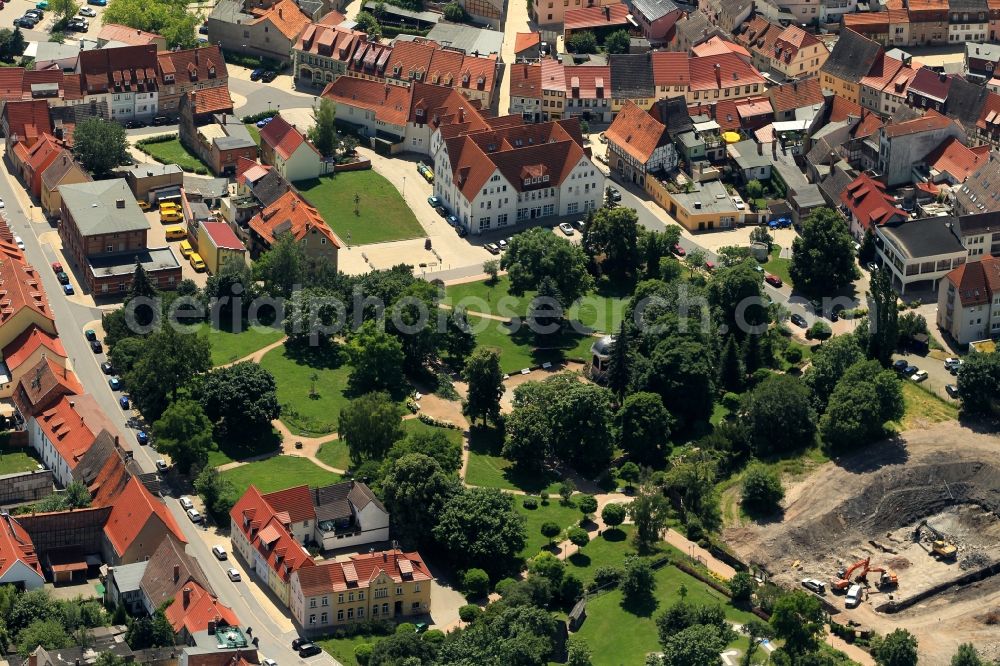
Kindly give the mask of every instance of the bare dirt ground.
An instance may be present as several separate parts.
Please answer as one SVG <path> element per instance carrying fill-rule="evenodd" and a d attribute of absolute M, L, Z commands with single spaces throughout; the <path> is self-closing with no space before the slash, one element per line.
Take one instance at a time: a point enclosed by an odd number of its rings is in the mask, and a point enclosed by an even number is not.
<path fill-rule="evenodd" d="M 1000 560 L 1000 436 L 980 433 L 953 422 L 947 422 L 909 432 L 857 454 L 820 466 L 788 489 L 782 519 L 766 524 L 747 524 L 726 530 L 723 537 L 742 557 L 768 570 L 776 582 L 795 587 L 804 576 L 830 581 L 839 569 L 870 556 L 872 565 L 884 566 L 898 573 L 899 589 L 881 592 L 872 584 L 862 605 L 855 609 L 845 610 L 843 596 L 825 595 L 841 611 L 835 619 L 843 624 L 851 620 L 884 634 L 902 626 L 918 637 L 922 665 L 948 664 L 959 643 L 972 641 L 986 658 L 1000 658 L 1000 575 L 961 587 L 947 583 Z M 929 552 L 929 534 L 915 540 L 914 529 L 924 518 L 960 548 L 955 562 L 938 561 Z M 894 614 L 875 611 L 893 602 L 901 603 L 942 584 L 946 589 Z"/>

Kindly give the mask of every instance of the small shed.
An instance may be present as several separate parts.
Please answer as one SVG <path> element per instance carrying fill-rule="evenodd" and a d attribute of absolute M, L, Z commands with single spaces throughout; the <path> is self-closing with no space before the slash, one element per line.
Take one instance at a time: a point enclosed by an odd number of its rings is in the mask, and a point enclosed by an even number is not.
<path fill-rule="evenodd" d="M 586 617 L 586 598 L 584 597 L 579 600 L 574 606 L 568 616 L 568 626 L 571 631 L 578 631 L 582 625 Z"/>

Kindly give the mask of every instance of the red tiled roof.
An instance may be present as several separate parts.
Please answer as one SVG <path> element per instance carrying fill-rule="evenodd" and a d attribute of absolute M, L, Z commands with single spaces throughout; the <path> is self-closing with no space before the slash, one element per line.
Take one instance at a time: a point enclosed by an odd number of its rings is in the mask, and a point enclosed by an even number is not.
<path fill-rule="evenodd" d="M 15 518 L 5 513 L 0 519 L 0 578 L 6 577 L 10 568 L 19 561 L 37 573 L 40 577 L 44 575 L 32 541 L 28 534 Z M 17 581 L 11 580 L 11 584 Z"/>
<path fill-rule="evenodd" d="M 995 132 L 1000 122 L 1000 96 L 992 91 L 988 93 L 979 117 L 976 124 L 977 127 L 984 130 L 989 129 Z"/>
<path fill-rule="evenodd" d="M 625 3 L 611 5 L 586 7 L 565 11 L 563 24 L 565 31 L 581 30 L 591 28 L 604 28 L 609 26 L 628 25 L 629 8 Z"/>
<path fill-rule="evenodd" d="M 352 589 L 364 589 L 383 571 L 396 583 L 407 581 L 425 581 L 433 578 L 418 552 L 404 552 L 397 550 L 352 555 L 349 562 L 326 561 L 316 566 L 300 570 L 298 574 L 299 585 L 305 597 L 316 596 L 331 592 Z M 345 574 L 345 570 L 349 573 L 352 567 L 354 572 L 350 579 Z"/>
<path fill-rule="evenodd" d="M 867 110 L 863 110 L 860 118 L 857 124 L 852 127 L 851 132 L 852 138 L 859 139 L 873 135 L 877 131 L 884 126 L 883 121 L 875 114 Z"/>
<path fill-rule="evenodd" d="M 837 95 L 833 97 L 830 114 L 830 122 L 838 122 L 847 120 L 847 116 L 854 116 L 860 118 L 862 114 L 862 109 L 859 104 Z"/>
<path fill-rule="evenodd" d="M 147 32 L 119 24 L 109 23 L 103 25 L 98 35 L 99 40 L 113 41 L 120 42 L 131 45 L 139 45 L 156 44 L 158 40 L 162 40 L 165 38 L 155 33 Z"/>
<path fill-rule="evenodd" d="M 79 461 L 92 445 L 99 430 L 92 427 L 77 408 L 87 399 L 93 401 L 92 397 L 87 394 L 64 397 L 53 406 L 37 416 L 36 421 L 43 434 L 52 444 L 71 471 L 75 468 Z"/>
<path fill-rule="evenodd" d="M 2 350 L 3 360 L 12 372 L 31 356 L 41 345 L 47 349 L 47 353 L 66 359 L 67 354 L 59 338 L 47 332 L 33 324 L 20 334 Z"/>
<path fill-rule="evenodd" d="M 927 111 L 923 117 L 899 123 L 891 123 L 884 128 L 885 135 L 891 138 L 900 136 L 923 132 L 944 129 L 955 122 L 932 109 Z"/>
<path fill-rule="evenodd" d="M 910 83 L 908 89 L 914 92 L 937 101 L 944 102 L 947 98 L 951 82 L 951 76 L 938 73 L 928 68 L 919 68 Z"/>
<path fill-rule="evenodd" d="M 955 287 L 958 292 L 963 307 L 968 307 L 989 304 L 996 294 L 1000 294 L 1000 259 L 986 254 L 980 261 L 967 262 L 948 273 L 946 277 Z"/>
<path fill-rule="evenodd" d="M 84 389 L 72 372 L 56 363 L 49 357 L 41 359 L 21 377 L 14 395 L 14 400 L 23 416 L 35 416 L 52 405 L 64 395 L 78 395 L 83 393 Z"/>
<path fill-rule="evenodd" d="M 408 116 L 408 122 L 414 124 L 429 124 L 433 129 L 449 125 L 461 126 L 469 130 L 488 128 L 486 122 L 478 109 L 479 101 L 467 99 L 455 89 L 444 86 L 414 82 L 409 86 L 411 91 Z"/>
<path fill-rule="evenodd" d="M 182 543 L 188 543 L 173 517 L 165 505 L 154 497 L 138 479 L 133 477 L 114 501 L 112 510 L 104 527 L 105 534 L 118 555 L 124 554 L 144 527 L 151 521 L 159 522 L 165 534 L 170 534 Z"/>
<path fill-rule="evenodd" d="M 734 53 L 748 59 L 752 56 L 747 49 L 740 45 L 722 38 L 717 35 L 706 41 L 691 48 L 691 54 L 696 57 L 703 57 L 728 53 Z"/>
<path fill-rule="evenodd" d="M 738 110 L 738 100 L 724 99 L 716 103 L 689 106 L 688 111 L 691 116 L 702 115 L 708 116 L 715 120 L 719 125 L 722 131 L 742 129 L 741 119 Z"/>
<path fill-rule="evenodd" d="M 873 64 L 871 69 L 867 75 L 861 78 L 861 84 L 879 91 L 883 90 L 888 85 L 894 83 L 903 66 L 902 62 L 894 58 L 880 53 Z"/>
<path fill-rule="evenodd" d="M 663 86 L 681 86 L 685 87 L 691 83 L 690 58 L 686 53 L 660 51 L 652 52 L 652 64 L 654 85 L 658 87 Z"/>
<path fill-rule="evenodd" d="M 609 66 L 565 66 L 564 71 L 566 83 L 566 98 L 599 99 L 603 98 L 610 99 L 612 95 L 611 71 Z"/>
<path fill-rule="evenodd" d="M 251 12 L 258 17 L 251 23 L 255 25 L 267 21 L 269 21 L 283 35 L 290 40 L 295 40 L 303 31 L 310 22 L 310 18 L 302 11 L 294 0 L 279 0 L 273 5 L 265 10 L 255 9 Z"/>
<path fill-rule="evenodd" d="M 107 49 L 84 50 L 79 54 L 78 69 L 82 76 L 83 90 L 89 94 L 102 94 L 110 91 L 119 92 L 150 92 L 157 89 L 159 71 L 156 46 L 150 44 Z"/>
<path fill-rule="evenodd" d="M 263 495 L 263 499 L 277 512 L 286 512 L 291 522 L 296 523 L 306 520 L 314 520 L 316 515 L 310 490 L 308 485 L 301 485 Z"/>
<path fill-rule="evenodd" d="M 989 161 L 988 150 L 976 152 L 966 146 L 956 138 L 949 137 L 922 159 L 930 167 L 940 172 L 948 172 L 959 183 L 963 182 L 984 163 Z"/>
<path fill-rule="evenodd" d="M 566 88 L 565 81 L 565 69 L 562 63 L 550 58 L 542 59 L 541 67 L 542 73 L 542 86 L 543 90 L 564 92 Z"/>
<path fill-rule="evenodd" d="M 228 70 L 219 45 L 206 45 L 201 47 L 174 51 L 164 51 L 156 54 L 160 72 L 164 74 L 173 74 L 180 80 L 188 80 L 204 82 L 211 80 L 228 80 Z M 203 93 L 217 88 L 208 88 L 200 90 L 199 95 Z M 224 86 L 226 93 L 226 101 L 228 102 L 228 89 Z"/>
<path fill-rule="evenodd" d="M 412 80 L 462 89 L 492 92 L 496 76 L 496 55 L 486 57 L 470 55 L 451 50 L 444 50 L 435 42 L 427 40 L 414 41 L 399 42 L 394 45 L 385 67 L 385 76 L 397 79 Z"/>
<path fill-rule="evenodd" d="M 690 90 L 721 90 L 727 88 L 752 84 L 764 85 L 765 80 L 755 68 L 734 54 L 724 54 L 700 58 L 695 58 L 690 61 L 691 79 Z"/>
<path fill-rule="evenodd" d="M 260 132 L 261 141 L 267 144 L 284 160 L 288 160 L 303 143 L 318 156 L 318 152 L 312 144 L 307 141 L 305 136 L 292 125 L 287 122 L 281 115 L 276 115 Z"/>
<path fill-rule="evenodd" d="M 843 14 L 843 24 L 845 28 L 849 28 L 861 34 L 867 34 L 887 32 L 889 27 L 889 16 L 888 12 L 858 12 L 858 13 Z"/>
<path fill-rule="evenodd" d="M 824 103 L 824 99 L 818 77 L 812 77 L 799 81 L 795 81 L 770 88 L 769 93 L 774 112 L 779 113 Z"/>
<path fill-rule="evenodd" d="M 25 68 L 15 67 L 9 68 L 0 68 L 0 99 L 7 100 L 21 100 L 23 93 L 22 87 L 25 74 Z"/>
<path fill-rule="evenodd" d="M 874 226 L 879 226 L 898 218 L 907 219 L 907 214 L 896 206 L 895 199 L 886 192 L 886 188 L 882 183 L 871 178 L 865 174 L 861 174 L 858 178 L 851 182 L 841 194 L 841 201 L 858 221 L 862 228 L 868 229 Z"/>
<path fill-rule="evenodd" d="M 3 109 L 7 120 L 8 136 L 15 136 L 20 140 L 32 140 L 44 133 L 51 134 L 52 129 L 49 111 L 49 103 L 45 100 L 32 100 L 28 101 L 8 101 Z"/>
<path fill-rule="evenodd" d="M 233 111 L 233 104 L 227 84 L 220 87 L 207 88 L 189 92 L 190 96 L 194 103 L 194 107 L 193 114 L 200 115 L 226 113 Z"/>
<path fill-rule="evenodd" d="M 540 33 L 536 32 L 532 32 L 522 33 L 520 32 L 515 34 L 515 40 L 514 53 L 516 54 L 540 45 L 541 37 Z"/>
<path fill-rule="evenodd" d="M 637 160 L 639 164 L 646 164 L 652 156 L 655 149 L 665 141 L 665 126 L 657 121 L 648 113 L 630 101 L 627 101 L 605 132 L 605 136 L 609 144 L 616 146 Z"/>
<path fill-rule="evenodd" d="M 542 97 L 542 64 L 512 64 L 509 69 L 510 83 L 510 97 L 538 98 Z"/>
<path fill-rule="evenodd" d="M 353 77 L 341 76 L 324 89 L 322 96 L 335 102 L 372 111 L 378 121 L 397 126 L 405 126 L 409 104 L 409 90 L 401 86 L 384 83 L 373 87 L 369 81 Z"/>
<path fill-rule="evenodd" d="M 128 471 L 121 457 L 117 455 L 110 455 L 107 459 L 95 478 L 88 486 L 92 496 L 92 506 L 99 507 L 112 505 L 117 497 L 124 491 L 132 477 Z"/>
<path fill-rule="evenodd" d="M 323 21 L 308 25 L 300 36 L 293 50 L 309 53 L 326 58 L 330 58 L 339 62 L 349 63 L 360 46 L 367 43 L 367 37 L 365 33 L 340 26 L 326 23 L 326 16 Z"/>
<path fill-rule="evenodd" d="M 5 292 L 0 298 L 0 326 L 10 320 L 23 308 L 29 308 L 46 319 L 55 321 L 37 270 L 27 262 L 22 252 L 14 242 L 13 234 L 7 225 L 0 221 L 0 291 Z"/>
<path fill-rule="evenodd" d="M 343 247 L 343 243 L 322 218 L 317 210 L 308 204 L 294 191 L 290 190 L 283 195 L 249 221 L 249 226 L 269 244 L 274 242 L 275 234 L 290 233 L 299 241 L 308 233 L 315 232 L 323 234 L 337 248 Z M 341 77 L 341 81 L 349 77 Z"/>
<path fill-rule="evenodd" d="M 179 633 L 183 627 L 191 635 L 199 631 L 205 631 L 208 627 L 209 622 L 215 622 L 219 625 L 239 626 L 239 620 L 234 611 L 222 603 L 195 581 L 190 580 L 178 591 L 171 605 L 167 607 L 165 614 L 175 633 Z M 188 590 L 187 604 L 185 604 L 184 590 Z"/>
<path fill-rule="evenodd" d="M 200 224 L 217 248 L 222 248 L 238 250 L 245 250 L 245 246 L 229 225 L 223 222 L 203 222 Z"/>

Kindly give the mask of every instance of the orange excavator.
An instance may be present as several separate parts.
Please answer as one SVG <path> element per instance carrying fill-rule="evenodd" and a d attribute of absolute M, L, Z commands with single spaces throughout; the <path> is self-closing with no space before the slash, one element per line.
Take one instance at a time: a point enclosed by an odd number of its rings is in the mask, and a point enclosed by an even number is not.
<path fill-rule="evenodd" d="M 898 577 L 893 571 L 880 567 L 870 567 L 867 572 L 877 572 L 880 574 L 878 579 L 875 584 L 879 590 L 894 588 L 898 586 Z"/>
<path fill-rule="evenodd" d="M 876 584 L 879 589 L 886 589 L 898 586 L 898 576 L 893 572 L 883 567 L 871 567 L 870 557 L 858 561 L 845 570 L 839 571 L 836 578 L 831 581 L 831 590 L 843 592 L 855 581 L 867 583 L 867 577 L 870 572 L 875 572 L 880 574 Z M 851 577 L 860 568 L 860 572 L 855 578 Z"/>

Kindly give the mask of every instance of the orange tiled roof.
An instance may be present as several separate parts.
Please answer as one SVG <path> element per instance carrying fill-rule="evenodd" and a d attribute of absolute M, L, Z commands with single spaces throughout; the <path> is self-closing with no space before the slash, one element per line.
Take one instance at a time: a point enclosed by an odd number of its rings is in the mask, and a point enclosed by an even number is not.
<path fill-rule="evenodd" d="M 66 352 L 59 338 L 55 335 L 49 333 L 33 324 L 20 334 L 2 350 L 3 360 L 11 371 L 17 368 L 42 345 L 47 349 L 46 353 L 67 359 Z"/>
<path fill-rule="evenodd" d="M 800 81 L 796 81 L 773 87 L 768 91 L 775 113 L 779 113 L 824 103 L 824 99 L 818 77 L 812 77 Z"/>
<path fill-rule="evenodd" d="M 566 98 L 591 99 L 612 98 L 612 91 L 611 70 L 609 66 L 564 66 L 564 74 L 566 83 Z"/>
<path fill-rule="evenodd" d="M 922 159 L 930 167 L 942 172 L 946 172 L 952 175 L 959 184 L 963 182 L 984 163 L 989 161 L 988 152 L 976 152 L 966 146 L 956 138 L 950 137 Z"/>
<path fill-rule="evenodd" d="M 862 228 L 868 229 L 874 226 L 880 226 L 895 219 L 906 219 L 907 214 L 896 206 L 895 199 L 887 193 L 884 185 L 865 174 L 861 174 L 858 178 L 851 182 L 841 194 L 841 201 L 858 221 Z"/>
<path fill-rule="evenodd" d="M 160 35 L 155 33 L 147 32 L 119 24 L 109 23 L 103 25 L 98 35 L 98 40 L 115 41 L 131 45 L 137 45 L 156 44 L 158 40 L 165 39 Z"/>
<path fill-rule="evenodd" d="M 956 287 L 963 307 L 968 307 L 988 304 L 996 294 L 1000 294 L 1000 259 L 986 254 L 980 261 L 967 262 L 948 273 L 945 277 Z"/>
<path fill-rule="evenodd" d="M 691 83 L 690 58 L 687 54 L 678 52 L 657 51 L 652 53 L 652 65 L 654 82 L 654 86 L 681 86 L 685 87 Z"/>
<path fill-rule="evenodd" d="M 23 308 L 29 308 L 45 318 L 55 321 L 37 270 L 26 261 L 22 252 L 14 242 L 12 233 L 6 224 L 0 223 L 0 291 L 6 292 L 0 299 L 0 326 L 10 320 Z"/>
<path fill-rule="evenodd" d="M 52 129 L 49 111 L 49 103 L 45 100 L 32 100 L 28 101 L 9 101 L 3 109 L 7 120 L 8 136 L 15 136 L 22 141 L 26 140 L 30 143 L 43 133 L 51 134 Z"/>
<path fill-rule="evenodd" d="M 263 495 L 263 499 L 277 512 L 284 512 L 288 514 L 291 522 L 295 523 L 315 519 L 315 511 L 311 492 L 308 485 L 301 485 Z"/>
<path fill-rule="evenodd" d="M 372 87 L 369 81 L 352 77 L 343 76 L 328 85 L 323 91 L 322 96 L 331 100 L 375 112 L 376 120 L 396 126 L 405 126 L 409 102 L 409 90 L 404 87 L 387 83 Z"/>
<path fill-rule="evenodd" d="M 233 104 L 227 84 L 220 87 L 207 88 L 194 91 L 189 93 L 194 102 L 194 114 L 198 115 L 226 113 L 233 111 Z"/>
<path fill-rule="evenodd" d="M 267 21 L 271 23 L 280 33 L 290 40 L 295 40 L 303 31 L 310 22 L 310 18 L 299 7 L 294 0 L 279 0 L 273 5 L 265 10 L 256 9 L 250 10 L 257 18 L 251 23 L 255 25 Z"/>
<path fill-rule="evenodd" d="M 454 88 L 413 82 L 410 87 L 410 100 L 408 116 L 408 122 L 414 124 L 427 124 L 434 128 L 449 126 L 459 126 L 468 130 L 488 128 L 486 121 L 478 110 L 479 101 L 467 99 Z"/>
<path fill-rule="evenodd" d="M 696 57 L 703 57 L 728 53 L 734 53 L 749 59 L 751 55 L 747 49 L 740 45 L 715 35 L 707 41 L 692 47 L 691 50 L 692 55 Z"/>
<path fill-rule="evenodd" d="M 542 65 L 538 64 L 525 64 L 514 64 L 509 68 L 510 84 L 510 93 L 511 97 L 518 97 L 537 98 L 542 96 Z"/>
<path fill-rule="evenodd" d="M 299 585 L 305 597 L 316 596 L 335 591 L 354 589 L 364 589 L 383 572 L 398 584 L 404 581 L 425 581 L 433 578 L 418 552 L 404 552 L 397 549 L 390 551 L 376 552 L 350 556 L 350 562 L 327 561 L 316 566 L 300 570 L 298 574 Z"/>
<path fill-rule="evenodd" d="M 891 123 L 884 128 L 886 136 L 892 138 L 905 135 L 946 128 L 954 122 L 950 119 L 930 108 L 923 117 L 899 123 Z"/>
<path fill-rule="evenodd" d="M 565 92 L 566 87 L 565 82 L 565 67 L 555 59 L 547 58 L 542 60 L 541 66 L 542 76 L 542 90 Z"/>
<path fill-rule="evenodd" d="M 564 31 L 581 30 L 591 28 L 605 28 L 609 26 L 628 25 L 629 10 L 627 5 L 622 3 L 612 5 L 585 7 L 565 11 L 564 22 Z"/>
<path fill-rule="evenodd" d="M 889 84 L 894 83 L 903 66 L 902 62 L 889 56 L 880 53 L 873 65 L 867 76 L 862 77 L 860 83 L 876 90 L 881 91 Z"/>
<path fill-rule="evenodd" d="M 496 75 L 496 56 L 492 55 L 488 57 L 469 55 L 456 51 L 443 49 L 435 42 L 427 40 L 418 40 L 395 43 L 386 63 L 385 75 L 397 79 L 412 80 L 470 90 L 489 92 L 493 91 Z"/>
<path fill-rule="evenodd" d="M 112 510 L 104 527 L 104 531 L 115 551 L 120 555 L 126 552 L 145 525 L 155 520 L 161 524 L 165 534 L 169 534 L 182 543 L 188 543 L 173 517 L 165 505 L 153 496 L 137 478 L 133 477 L 127 483 L 124 490 L 115 498 Z"/>
<path fill-rule="evenodd" d="M 731 87 L 752 84 L 764 85 L 765 80 L 755 68 L 733 53 L 701 58 L 695 58 L 690 61 L 691 77 L 691 90 L 720 90 Z"/>
<path fill-rule="evenodd" d="M 52 407 L 35 417 L 39 427 L 44 435 L 52 444 L 72 472 L 78 462 L 93 444 L 99 429 L 94 430 L 77 408 L 86 399 L 94 400 L 89 394 L 65 396 Z"/>
<path fill-rule="evenodd" d="M 522 33 L 520 32 L 515 34 L 515 40 L 514 53 L 516 54 L 540 45 L 541 37 L 540 33 L 536 32 L 532 32 Z"/>
<path fill-rule="evenodd" d="M 260 132 L 261 141 L 269 146 L 284 160 L 288 160 L 299 147 L 304 144 L 314 152 L 318 153 L 314 146 L 306 140 L 306 137 L 280 115 L 276 115 Z"/>
<path fill-rule="evenodd" d="M 325 16 L 322 22 L 309 24 L 300 36 L 293 50 L 306 52 L 345 63 L 349 62 L 360 45 L 367 43 L 367 37 L 365 33 L 340 26 L 327 24 Z"/>
<path fill-rule="evenodd" d="M 846 120 L 848 116 L 862 117 L 862 107 L 858 104 L 840 96 L 834 96 L 832 102 L 830 116 L 830 122 L 838 122 Z"/>
<path fill-rule="evenodd" d="M 14 566 L 17 562 L 21 562 L 34 571 L 40 576 L 44 575 L 32 541 L 28 534 L 15 518 L 5 513 L 0 519 L 0 578 L 6 576 L 10 568 Z"/>
<path fill-rule="evenodd" d="M 665 131 L 667 127 L 657 121 L 648 113 L 630 101 L 627 101 L 604 134 L 609 143 L 620 148 L 637 160 L 641 165 L 648 162 L 656 148 L 661 145 L 666 138 Z"/>
<path fill-rule="evenodd" d="M 220 625 L 239 626 L 239 619 L 233 610 L 219 601 L 217 597 L 210 593 L 196 581 L 190 580 L 177 591 L 172 604 L 166 608 L 165 614 L 175 633 L 179 633 L 183 627 L 190 635 L 207 629 L 209 622 L 215 622 Z M 187 590 L 187 596 L 185 604 L 185 590 Z"/>
<path fill-rule="evenodd" d="M 161 74 L 173 74 L 180 80 L 207 81 L 214 79 L 224 80 L 228 78 L 228 70 L 219 45 L 206 45 L 202 47 L 172 51 L 165 51 L 155 54 Z"/>
<path fill-rule="evenodd" d="M 249 221 L 249 226 L 269 244 L 274 242 L 275 236 L 284 233 L 291 233 L 297 240 L 301 240 L 308 233 L 317 232 L 323 234 L 337 248 L 343 247 L 343 243 L 322 218 L 317 210 L 308 204 L 294 191 L 288 191 Z M 341 77 L 342 81 L 348 77 Z"/>

